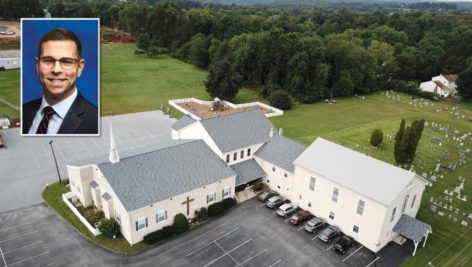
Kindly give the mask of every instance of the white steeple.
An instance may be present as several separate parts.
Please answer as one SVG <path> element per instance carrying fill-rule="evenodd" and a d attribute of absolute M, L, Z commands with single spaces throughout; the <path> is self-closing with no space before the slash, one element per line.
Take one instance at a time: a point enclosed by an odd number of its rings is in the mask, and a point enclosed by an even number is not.
<path fill-rule="evenodd" d="M 109 157 L 109 161 L 114 164 L 119 162 L 119 158 L 118 151 L 116 148 L 115 143 L 112 126 L 111 119 L 110 121 L 110 146 Z"/>

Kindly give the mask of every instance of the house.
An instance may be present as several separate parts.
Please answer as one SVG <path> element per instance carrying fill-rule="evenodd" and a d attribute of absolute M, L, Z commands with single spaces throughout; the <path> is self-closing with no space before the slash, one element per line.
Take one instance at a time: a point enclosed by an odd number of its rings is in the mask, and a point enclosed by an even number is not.
<path fill-rule="evenodd" d="M 436 76 L 431 79 L 431 81 L 421 83 L 420 85 L 420 89 L 421 91 L 430 92 L 435 94 L 441 97 L 445 97 L 454 96 L 457 92 L 456 87 L 457 89 L 456 81 L 458 77 L 458 75 L 445 75 L 441 74 L 438 76 Z"/>
<path fill-rule="evenodd" d="M 109 158 L 99 159 L 67 166 L 71 183 L 71 191 L 84 206 L 94 206 L 104 211 L 106 218 L 114 218 L 120 223 L 123 236 L 132 244 L 139 242 L 147 234 L 172 223 L 173 217 L 180 212 L 192 219 L 195 210 L 234 195 L 252 182 L 261 181 L 300 207 L 338 227 L 375 253 L 400 235 L 413 240 L 415 247 L 431 232 L 431 227 L 415 219 L 425 186 L 425 181 L 414 173 L 372 158 L 319 137 L 308 147 L 281 135 L 261 111 L 257 108 L 225 115 L 219 115 L 202 119 L 186 114 L 172 126 L 172 140 L 143 149 L 126 152 L 119 157 L 112 138 Z"/>

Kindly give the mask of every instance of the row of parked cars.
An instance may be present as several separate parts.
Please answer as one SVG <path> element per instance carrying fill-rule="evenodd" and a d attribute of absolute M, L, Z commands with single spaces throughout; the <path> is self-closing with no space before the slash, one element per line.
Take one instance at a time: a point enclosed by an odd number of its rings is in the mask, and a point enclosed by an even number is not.
<path fill-rule="evenodd" d="M 289 200 L 282 197 L 276 192 L 272 190 L 266 190 L 258 194 L 258 199 L 266 203 L 266 207 L 277 210 L 275 211 L 280 216 L 289 218 L 288 222 L 293 225 L 299 225 L 305 222 L 304 229 L 310 233 L 315 233 L 321 231 L 318 236 L 320 240 L 326 243 L 329 243 L 339 236 L 340 237 L 333 246 L 333 250 L 338 253 L 343 254 L 354 244 L 354 239 L 346 235 L 342 234 L 339 228 L 333 225 L 329 225 L 326 221 L 321 218 L 316 217 L 309 212 L 298 208 Z"/>

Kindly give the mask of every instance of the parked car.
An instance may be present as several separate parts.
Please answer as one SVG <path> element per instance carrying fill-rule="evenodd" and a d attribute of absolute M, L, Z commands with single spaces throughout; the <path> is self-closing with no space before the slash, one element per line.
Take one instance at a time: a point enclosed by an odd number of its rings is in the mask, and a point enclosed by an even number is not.
<path fill-rule="evenodd" d="M 329 226 L 323 230 L 318 236 L 320 240 L 326 243 L 328 243 L 332 241 L 333 239 L 339 235 L 340 235 L 340 231 L 338 227 L 334 226 Z"/>
<path fill-rule="evenodd" d="M 276 196 L 279 194 L 272 190 L 266 190 L 258 194 L 258 195 L 259 200 L 266 202 L 268 199 L 274 196 Z"/>
<path fill-rule="evenodd" d="M 323 219 L 319 218 L 313 218 L 307 222 L 304 227 L 304 229 L 308 232 L 313 233 L 319 230 L 324 228 L 328 225 Z"/>
<path fill-rule="evenodd" d="M 297 212 L 292 215 L 288 222 L 291 224 L 296 225 L 298 225 L 307 220 L 311 219 L 313 216 L 312 214 L 307 211 L 304 211 L 302 210 Z"/>
<path fill-rule="evenodd" d="M 267 202 L 267 203 L 266 207 L 270 208 L 275 209 L 279 208 L 280 206 L 286 203 L 290 203 L 290 200 L 282 198 L 281 196 L 272 196 Z"/>
<path fill-rule="evenodd" d="M 353 244 L 354 242 L 353 238 L 346 235 L 344 235 L 338 240 L 336 242 L 333 247 L 333 250 L 338 253 L 340 254 L 344 254 Z"/>
<path fill-rule="evenodd" d="M 278 208 L 277 213 L 279 216 L 286 217 L 292 213 L 296 211 L 296 207 L 294 205 L 287 203 L 285 203 Z"/>

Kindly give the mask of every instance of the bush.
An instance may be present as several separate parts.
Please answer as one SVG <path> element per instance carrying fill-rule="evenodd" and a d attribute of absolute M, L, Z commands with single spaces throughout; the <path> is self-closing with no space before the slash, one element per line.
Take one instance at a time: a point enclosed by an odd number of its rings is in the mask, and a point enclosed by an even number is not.
<path fill-rule="evenodd" d="M 164 227 L 161 230 L 163 233 L 165 237 L 169 237 L 173 235 L 174 235 L 175 232 L 173 226 L 169 225 Z"/>
<path fill-rule="evenodd" d="M 370 140 L 370 144 L 375 147 L 376 147 L 380 146 L 383 140 L 383 132 L 379 129 L 375 129 L 371 134 Z"/>
<path fill-rule="evenodd" d="M 213 217 L 225 211 L 225 207 L 222 202 L 218 202 L 213 204 L 208 207 L 208 213 L 209 217 Z"/>
<path fill-rule="evenodd" d="M 105 218 L 100 221 L 99 229 L 105 237 L 109 238 L 113 238 L 113 236 L 116 236 L 119 231 L 120 227 L 118 223 L 113 219 L 107 219 Z"/>
<path fill-rule="evenodd" d="M 236 205 L 237 202 L 236 201 L 234 198 L 226 198 L 222 200 L 222 202 L 224 206 L 225 209 L 229 209 Z"/>
<path fill-rule="evenodd" d="M 134 54 L 145 54 L 146 52 L 142 50 L 134 50 Z"/>
<path fill-rule="evenodd" d="M 263 183 L 260 182 L 253 185 L 253 190 L 256 191 L 260 191 L 266 188 L 266 185 Z"/>
<path fill-rule="evenodd" d="M 174 221 L 172 226 L 174 230 L 174 233 L 179 234 L 185 232 L 188 228 L 189 226 L 187 218 L 181 212 L 174 217 Z"/>
<path fill-rule="evenodd" d="M 196 219 L 200 221 L 204 221 L 208 219 L 208 210 L 204 207 L 203 207 L 198 211 L 196 211 Z"/>
<path fill-rule="evenodd" d="M 283 90 L 279 90 L 271 93 L 270 98 L 270 105 L 276 108 L 283 110 L 287 110 L 291 108 L 291 102 L 289 94 Z"/>
<path fill-rule="evenodd" d="M 148 234 L 144 236 L 143 240 L 146 244 L 151 245 L 162 240 L 166 238 L 166 236 L 162 230 L 159 230 Z"/>

